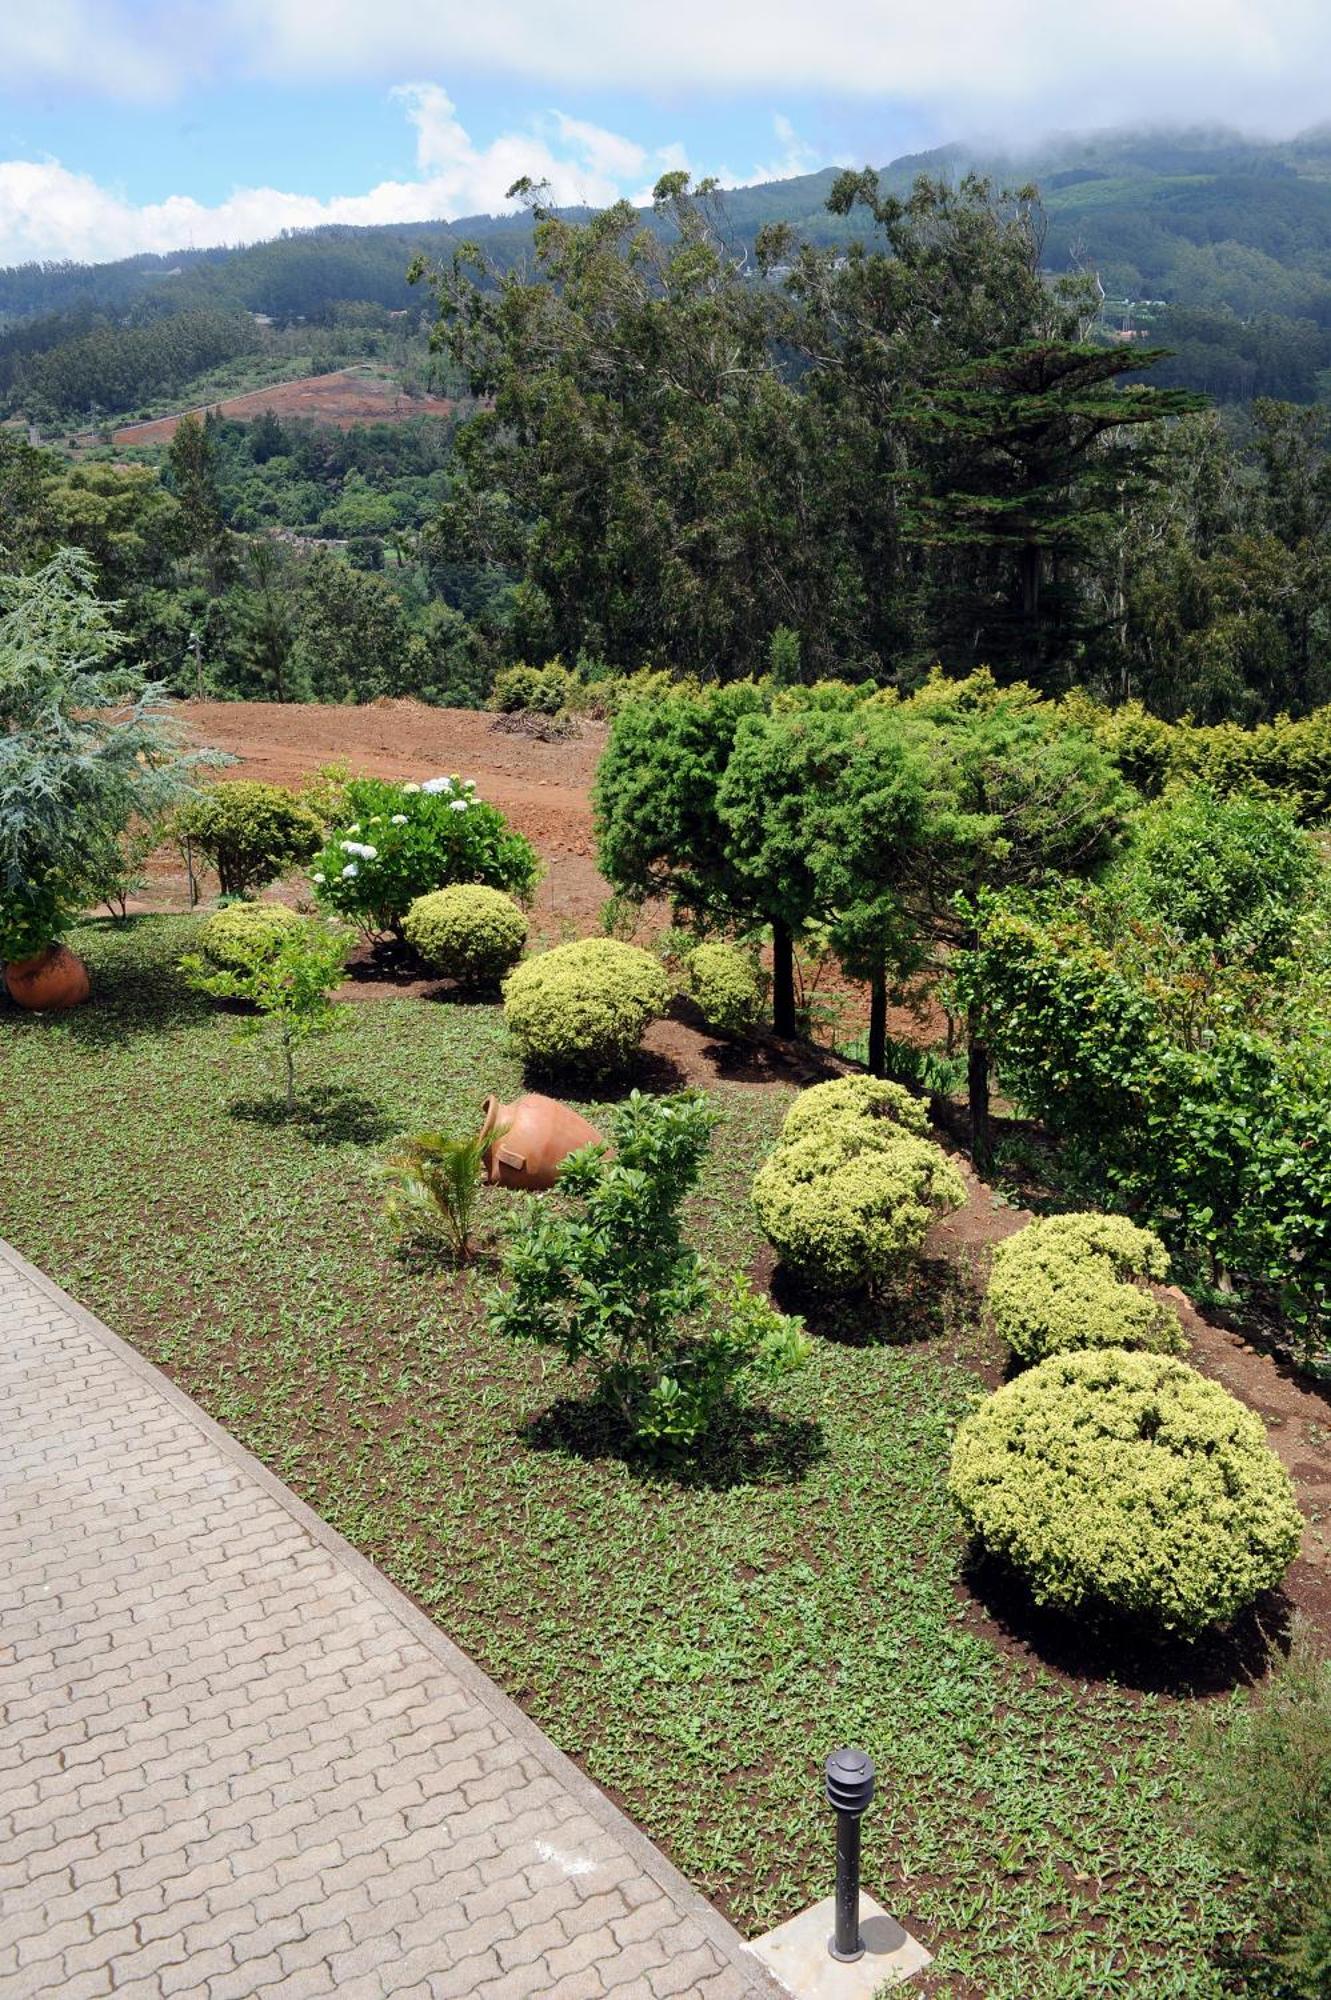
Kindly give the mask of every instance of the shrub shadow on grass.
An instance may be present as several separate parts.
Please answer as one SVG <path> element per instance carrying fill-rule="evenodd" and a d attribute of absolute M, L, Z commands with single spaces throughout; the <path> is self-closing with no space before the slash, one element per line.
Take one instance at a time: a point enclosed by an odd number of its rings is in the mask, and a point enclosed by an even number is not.
<path fill-rule="evenodd" d="M 1184 1699 L 1220 1695 L 1263 1678 L 1277 1653 L 1287 1651 L 1293 1605 L 1283 1590 L 1265 1591 L 1243 1615 L 1191 1642 L 1160 1632 L 1147 1623 L 1112 1614 L 1072 1614 L 1037 1605 L 1025 1581 L 1007 1563 L 972 1548 L 963 1571 L 963 1585 L 997 1643 L 1009 1654 L 1034 1656 L 1045 1667 L 1071 1682 L 1106 1681 L 1134 1691 Z"/>
<path fill-rule="evenodd" d="M 915 1264 L 897 1288 L 877 1294 L 865 1291 L 833 1293 L 811 1285 L 797 1272 L 778 1262 L 771 1276 L 771 1294 L 782 1311 L 802 1317 L 809 1332 L 836 1344 L 853 1348 L 914 1345 L 956 1332 L 974 1321 L 979 1309 L 976 1294 L 966 1275 L 944 1259 L 924 1259 Z"/>
<path fill-rule="evenodd" d="M 707 1434 L 693 1447 L 667 1452 L 649 1452 L 632 1440 L 618 1411 L 600 1399 L 560 1398 L 519 1427 L 518 1435 L 529 1448 L 587 1462 L 611 1459 L 621 1462 L 633 1477 L 652 1484 L 721 1491 L 747 1486 L 797 1483 L 828 1454 L 821 1426 L 814 1421 L 784 1417 L 757 1404 L 731 1405 L 719 1412 Z"/>
<path fill-rule="evenodd" d="M 688 1072 L 671 1056 L 648 1049 L 639 1049 L 625 1066 L 595 1076 L 528 1059 L 523 1062 L 523 1088 L 556 1097 L 591 1114 L 588 1108 L 622 1100 L 635 1088 L 650 1095 L 673 1095 L 691 1087 Z"/>
<path fill-rule="evenodd" d="M 298 1094 L 295 1104 L 289 1107 L 282 1096 L 275 1093 L 261 1097 L 232 1099 L 227 1108 L 232 1118 L 268 1128 L 289 1127 L 300 1132 L 311 1144 L 332 1146 L 344 1144 L 369 1145 L 385 1142 L 398 1129 L 378 1104 L 344 1085 L 319 1085 Z"/>

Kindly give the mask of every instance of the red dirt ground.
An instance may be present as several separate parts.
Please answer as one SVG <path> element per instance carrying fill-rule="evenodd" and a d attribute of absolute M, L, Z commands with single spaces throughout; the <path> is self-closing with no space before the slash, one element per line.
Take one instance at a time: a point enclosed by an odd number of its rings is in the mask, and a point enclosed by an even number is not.
<path fill-rule="evenodd" d="M 407 397 L 396 382 L 385 376 L 350 369 L 289 380 L 203 406 L 198 409 L 116 429 L 112 441 L 125 445 L 147 445 L 169 442 L 183 414 L 203 414 L 205 409 L 218 411 L 224 416 L 243 419 L 257 417 L 269 410 L 283 418 L 304 417 L 339 428 L 351 428 L 360 423 L 402 420 L 419 415 L 446 415 L 456 407 L 450 399 L 432 395 Z"/>
<path fill-rule="evenodd" d="M 194 741 L 230 752 L 238 761 L 221 774 L 295 785 L 327 763 L 343 763 L 354 773 L 416 780 L 451 772 L 470 778 L 537 846 L 547 867 L 535 908 L 537 930 L 548 937 L 591 932 L 610 889 L 595 867 L 590 788 L 607 725 L 585 721 L 577 738 L 555 743 L 494 731 L 489 714 L 432 708 L 412 701 L 384 701 L 360 708 L 185 702 L 180 707 Z M 1303 1551 L 1289 1578 L 1288 1595 L 1331 1645 L 1331 1386 L 1312 1384 L 1174 1291 L 1194 1363 L 1262 1414 L 1273 1446 L 1291 1472 L 1307 1523 Z M 668 1020 L 653 1024 L 644 1040 L 651 1085 L 665 1089 L 725 1080 L 762 1088 L 778 1083 L 809 1083 L 844 1066 L 817 1051 L 793 1050 L 768 1034 L 737 1042 L 711 1034 L 688 1003 L 679 1003 Z M 991 1246 L 1032 1218 L 978 1178 L 956 1142 L 940 1133 L 968 1185 L 967 1206 L 937 1226 L 928 1247 L 933 1255 L 981 1284 Z M 355 961 L 343 997 L 362 1001 L 423 989 L 436 982 L 380 976 Z M 185 907 L 187 885 L 177 865 L 163 856 L 146 907 Z M 976 1614 L 1014 1652 L 1036 1650 L 977 1603 Z M 913 1029 L 904 1011 L 891 1021 L 892 1033 L 908 1038 Z M 1001 1359 L 995 1346 L 991 1379 L 1001 1380 Z"/>

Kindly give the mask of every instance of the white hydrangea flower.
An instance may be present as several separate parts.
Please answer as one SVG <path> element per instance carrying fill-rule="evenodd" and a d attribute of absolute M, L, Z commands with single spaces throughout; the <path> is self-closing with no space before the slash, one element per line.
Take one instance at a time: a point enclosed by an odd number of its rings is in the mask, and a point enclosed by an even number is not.
<path fill-rule="evenodd" d="M 341 871 L 343 879 L 351 879 L 357 877 L 359 873 L 359 867 L 358 863 L 353 861 L 347 864 Z"/>
<path fill-rule="evenodd" d="M 360 827 L 359 823 L 355 823 L 348 830 L 349 834 L 356 835 L 360 833 Z"/>
<path fill-rule="evenodd" d="M 424 782 L 420 789 L 427 794 L 434 795 L 451 792 L 453 788 L 453 780 L 448 777 L 436 777 Z"/>
<path fill-rule="evenodd" d="M 326 880 L 326 875 L 322 872 L 315 872 L 311 878 L 314 883 L 322 885 Z"/>
<path fill-rule="evenodd" d="M 465 812 L 468 808 L 468 801 L 463 798 L 453 798 L 449 803 L 452 810 Z"/>
<path fill-rule="evenodd" d="M 373 844 L 365 844 L 360 847 L 359 853 L 362 859 L 367 860 L 372 860 L 378 857 L 378 850 Z"/>
<path fill-rule="evenodd" d="M 415 794 L 420 792 L 422 788 L 418 783 L 412 782 L 407 782 L 402 787 L 402 791 L 406 794 Z"/>
<path fill-rule="evenodd" d="M 407 815 L 399 813 L 392 815 L 391 822 L 394 825 L 405 825 L 407 822 Z"/>
<path fill-rule="evenodd" d="M 469 792 L 474 793 L 476 789 L 476 783 L 472 780 L 468 779 L 463 781 L 463 789 Z"/>

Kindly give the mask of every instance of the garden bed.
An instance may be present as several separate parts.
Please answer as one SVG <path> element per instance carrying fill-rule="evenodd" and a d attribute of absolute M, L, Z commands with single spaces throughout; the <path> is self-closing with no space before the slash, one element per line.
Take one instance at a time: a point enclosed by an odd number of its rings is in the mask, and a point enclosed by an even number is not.
<path fill-rule="evenodd" d="M 78 933 L 96 982 L 94 1004 L 57 1021 L 0 1012 L 0 1062 L 14 1119 L 0 1170 L 0 1232 L 149 1356 L 435 1617 L 747 1932 L 763 1930 L 827 1891 L 830 1840 L 817 1763 L 837 1741 L 862 1742 L 880 1766 L 879 1802 L 865 1826 L 865 1883 L 938 1953 L 924 1991 L 989 2000 L 1115 1993 L 1202 1997 L 1234 1990 L 1220 1966 L 1244 1935 L 1242 1902 L 1185 1830 L 1188 1723 L 1196 1694 L 1230 1686 L 1257 1655 L 1256 1626 L 1191 1661 L 1058 1652 L 1058 1639 L 980 1576 L 973 1597 L 942 1481 L 952 1432 L 996 1367 L 966 1276 L 983 1239 L 1017 1218 L 985 1193 L 949 1225 L 901 1306 L 818 1339 L 814 1360 L 685 1472 L 633 1463 L 537 1354 L 499 1342 L 484 1326 L 485 1259 L 462 1277 L 402 1261 L 381 1230 L 371 1168 L 379 1145 L 400 1130 L 474 1118 L 487 1088 L 508 1099 L 521 1087 L 497 1007 L 407 990 L 347 1010 L 341 1031 L 302 1055 L 309 1107 L 288 1121 L 262 1053 L 230 1041 L 234 1021 L 182 986 L 172 967 L 194 930 L 189 919 L 145 918 Z M 706 1074 L 723 1116 L 690 1226 L 723 1267 L 768 1271 L 746 1191 L 800 1076 L 784 1077 L 774 1055 L 728 1056 L 685 1016 L 657 1028 L 639 1081 L 657 1089 Z M 512 1197 L 486 1190 L 486 1221 Z"/>

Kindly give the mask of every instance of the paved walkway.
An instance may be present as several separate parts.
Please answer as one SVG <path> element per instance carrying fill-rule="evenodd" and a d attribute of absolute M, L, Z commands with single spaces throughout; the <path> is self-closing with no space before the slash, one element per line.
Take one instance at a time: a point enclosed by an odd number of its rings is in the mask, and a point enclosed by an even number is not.
<path fill-rule="evenodd" d="M 497 1689 L 389 1584 L 156 1371 L 0 1244 L 0 1997 L 206 1995 L 208 2000 L 478 1996 L 476 2000 L 667 2000 L 752 2000 L 777 1992 L 719 1915 Z"/>

